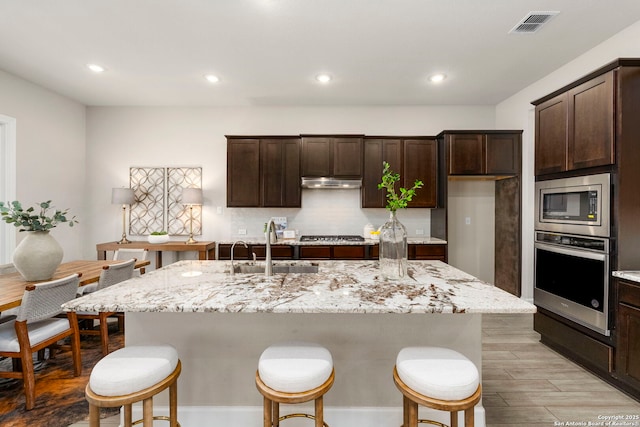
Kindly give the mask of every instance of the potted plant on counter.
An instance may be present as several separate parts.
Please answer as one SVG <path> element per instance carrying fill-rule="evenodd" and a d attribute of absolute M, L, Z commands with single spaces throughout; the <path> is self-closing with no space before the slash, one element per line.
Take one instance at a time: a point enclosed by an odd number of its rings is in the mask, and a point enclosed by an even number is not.
<path fill-rule="evenodd" d="M 382 182 L 378 184 L 378 189 L 386 190 L 386 195 L 387 203 L 386 208 L 390 213 L 389 220 L 380 228 L 379 241 L 379 261 L 382 274 L 385 278 L 392 280 L 400 280 L 407 276 L 407 263 L 408 255 L 407 234 L 406 229 L 402 223 L 397 219 L 396 212 L 399 209 L 404 209 L 414 196 L 417 190 L 423 186 L 423 182 L 419 180 L 415 181 L 413 187 L 409 189 L 399 188 L 399 195 L 396 191 L 396 184 L 400 179 L 400 174 L 394 172 L 390 169 L 390 165 L 385 161 L 383 164 L 383 169 Z"/>
<path fill-rule="evenodd" d="M 77 223 L 75 217 L 68 218 L 68 210 L 55 210 L 52 214 L 48 212 L 52 209 L 51 200 L 37 204 L 37 208 L 31 207 L 24 209 L 19 201 L 7 202 L 0 202 L 0 216 L 5 223 L 12 224 L 22 232 L 27 232 L 26 236 L 17 246 L 13 255 L 13 263 L 17 271 L 28 281 L 48 280 L 52 278 L 63 257 L 63 249 L 59 244 L 49 233 L 51 229 L 62 223 L 68 223 L 70 227 Z"/>
<path fill-rule="evenodd" d="M 163 230 L 161 231 L 155 231 L 149 234 L 148 239 L 147 237 L 149 243 L 153 244 L 157 244 L 166 243 L 170 241 L 169 236 L 167 232 Z"/>

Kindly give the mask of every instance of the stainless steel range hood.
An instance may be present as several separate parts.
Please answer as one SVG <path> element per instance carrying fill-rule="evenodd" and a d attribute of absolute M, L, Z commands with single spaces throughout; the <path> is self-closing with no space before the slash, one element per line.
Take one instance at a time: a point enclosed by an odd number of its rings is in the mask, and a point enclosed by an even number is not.
<path fill-rule="evenodd" d="M 362 185 L 362 179 L 344 179 L 328 177 L 302 177 L 301 184 L 302 188 L 315 189 L 359 189 Z"/>

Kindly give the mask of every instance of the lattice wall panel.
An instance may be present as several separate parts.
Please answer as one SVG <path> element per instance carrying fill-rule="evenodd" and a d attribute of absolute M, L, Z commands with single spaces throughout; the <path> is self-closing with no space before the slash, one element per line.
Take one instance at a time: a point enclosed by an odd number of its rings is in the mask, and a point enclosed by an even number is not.
<path fill-rule="evenodd" d="M 165 168 L 130 167 L 130 186 L 134 191 L 136 202 L 131 206 L 129 232 L 132 235 L 147 235 L 154 231 L 160 231 L 165 229 L 165 212 L 164 205 L 165 183 Z"/>
<path fill-rule="evenodd" d="M 201 188 L 202 184 L 202 168 L 183 168 L 167 168 L 167 217 L 168 219 L 167 230 L 170 235 L 189 235 L 190 229 L 190 220 L 189 209 L 184 206 L 181 201 L 182 188 Z M 193 206 L 193 235 L 202 235 L 202 211 L 201 206 Z"/>

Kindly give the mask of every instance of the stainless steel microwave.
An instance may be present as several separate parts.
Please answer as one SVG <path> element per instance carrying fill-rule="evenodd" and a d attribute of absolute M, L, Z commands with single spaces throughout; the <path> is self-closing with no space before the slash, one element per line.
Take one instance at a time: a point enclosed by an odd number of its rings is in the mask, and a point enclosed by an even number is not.
<path fill-rule="evenodd" d="M 610 174 L 606 173 L 536 182 L 535 187 L 535 226 L 536 230 L 583 235 L 610 237 Z"/>

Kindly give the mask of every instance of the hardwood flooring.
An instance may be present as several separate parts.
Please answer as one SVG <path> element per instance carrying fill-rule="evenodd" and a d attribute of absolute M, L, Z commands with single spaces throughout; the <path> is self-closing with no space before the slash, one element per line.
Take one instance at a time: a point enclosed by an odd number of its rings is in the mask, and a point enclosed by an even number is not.
<path fill-rule="evenodd" d="M 624 394 L 539 342 L 539 335 L 533 329 L 533 315 L 483 315 L 483 402 L 486 412 L 487 427 L 544 427 L 574 425 L 602 422 L 601 416 L 629 416 L 640 415 L 640 403 Z M 102 427 L 115 427 L 119 425 L 119 416 L 103 420 Z M 69 427 L 88 427 L 88 422 L 81 422 Z"/>

